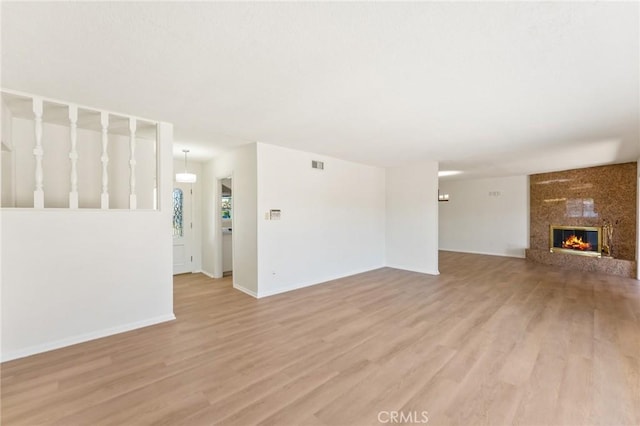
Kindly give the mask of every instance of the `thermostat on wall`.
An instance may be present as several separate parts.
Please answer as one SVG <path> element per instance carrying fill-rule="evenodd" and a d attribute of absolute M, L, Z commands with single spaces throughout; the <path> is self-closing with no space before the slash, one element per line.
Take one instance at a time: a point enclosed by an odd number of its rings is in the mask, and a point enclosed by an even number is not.
<path fill-rule="evenodd" d="M 280 220 L 281 216 L 281 210 L 279 209 L 271 209 L 269 213 L 269 219 L 272 220 Z"/>

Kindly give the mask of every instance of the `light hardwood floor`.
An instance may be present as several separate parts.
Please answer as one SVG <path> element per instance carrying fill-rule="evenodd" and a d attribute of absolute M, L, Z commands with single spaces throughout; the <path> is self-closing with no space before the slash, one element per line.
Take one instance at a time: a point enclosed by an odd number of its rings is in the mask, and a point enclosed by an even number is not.
<path fill-rule="evenodd" d="M 233 289 L 229 278 L 215 281 L 198 274 L 175 277 L 175 321 L 11 362 L 2 365 L 2 424 L 6 426 L 46 424 L 71 425 L 213 424 L 324 425 L 379 424 L 379 412 L 400 411 L 419 420 L 425 410 L 431 425 L 517 424 L 522 425 L 640 425 L 640 283 L 636 280 L 568 271 L 515 259 L 441 252 L 441 275 L 436 277 L 386 268 L 257 301 Z"/>

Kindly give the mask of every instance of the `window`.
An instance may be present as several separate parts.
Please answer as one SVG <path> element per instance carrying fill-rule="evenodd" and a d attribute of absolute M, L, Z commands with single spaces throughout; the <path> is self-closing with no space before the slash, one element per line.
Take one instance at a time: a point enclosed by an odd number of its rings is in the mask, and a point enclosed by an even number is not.
<path fill-rule="evenodd" d="M 222 219 L 225 220 L 233 218 L 231 213 L 232 209 L 231 197 L 222 196 L 222 210 L 221 208 L 222 213 Z"/>
<path fill-rule="evenodd" d="M 173 191 L 173 237 L 181 237 L 184 235 L 183 226 L 183 191 L 177 187 Z"/>

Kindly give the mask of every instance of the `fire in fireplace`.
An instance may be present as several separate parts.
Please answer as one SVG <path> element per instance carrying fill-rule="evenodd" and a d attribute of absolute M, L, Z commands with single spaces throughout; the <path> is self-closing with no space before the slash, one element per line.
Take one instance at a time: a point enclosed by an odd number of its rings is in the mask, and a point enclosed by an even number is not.
<path fill-rule="evenodd" d="M 601 255 L 602 231 L 600 227 L 561 226 L 550 225 L 550 251 L 598 257 Z"/>
<path fill-rule="evenodd" d="M 570 235 L 562 244 L 562 248 L 585 251 L 591 249 L 591 244 L 587 242 L 583 242 L 581 237 L 574 235 Z"/>

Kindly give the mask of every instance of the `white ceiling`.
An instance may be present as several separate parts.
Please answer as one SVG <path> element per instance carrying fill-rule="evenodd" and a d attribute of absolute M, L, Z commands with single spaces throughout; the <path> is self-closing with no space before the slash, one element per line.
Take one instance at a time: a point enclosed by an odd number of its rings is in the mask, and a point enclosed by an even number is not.
<path fill-rule="evenodd" d="M 236 3 L 98 2 L 7 3 L 1 2 L 2 87 L 175 123 L 176 153 L 184 147 L 191 149 L 190 159 L 205 159 L 243 143 L 260 141 L 376 165 L 393 166 L 430 158 L 441 162 L 440 168 L 465 170 L 461 176 L 519 174 L 636 160 L 640 155 L 640 46 L 639 27 L 640 3 L 616 3 L 530 3 Z"/>

